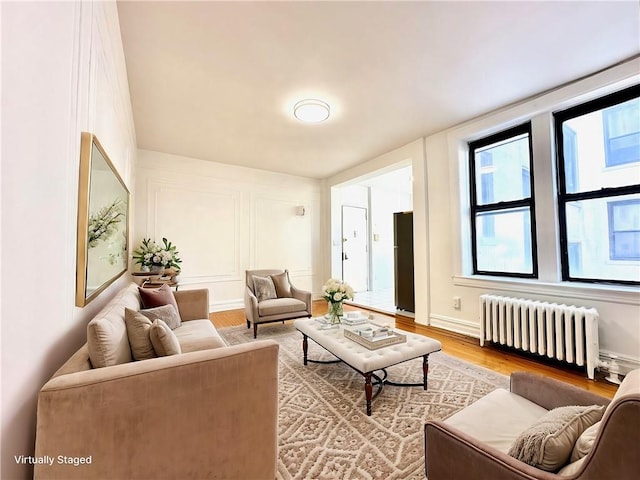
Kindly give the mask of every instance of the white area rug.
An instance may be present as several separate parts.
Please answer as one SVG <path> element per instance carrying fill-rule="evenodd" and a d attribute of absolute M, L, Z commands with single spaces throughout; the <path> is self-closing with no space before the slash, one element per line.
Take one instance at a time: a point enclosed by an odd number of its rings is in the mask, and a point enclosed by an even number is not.
<path fill-rule="evenodd" d="M 456 359 L 441 352 L 429 355 L 428 391 L 424 391 L 421 387 L 402 387 L 386 386 L 372 404 L 372 417 L 365 414 L 364 377 L 344 364 L 309 364 L 305 367 L 302 362 L 302 335 L 290 323 L 259 326 L 258 339 L 273 339 L 280 344 L 279 396 L 280 400 L 278 478 L 283 480 L 296 479 L 369 479 L 393 480 L 425 479 L 423 426 L 427 420 L 445 418 L 497 388 L 508 388 L 508 377 Z M 422 382 L 422 357 L 387 369 L 391 381 L 406 383 Z M 253 330 L 240 326 L 218 330 L 230 345 L 254 341 Z M 309 359 L 330 360 L 334 357 L 310 340 L 309 345 Z"/>

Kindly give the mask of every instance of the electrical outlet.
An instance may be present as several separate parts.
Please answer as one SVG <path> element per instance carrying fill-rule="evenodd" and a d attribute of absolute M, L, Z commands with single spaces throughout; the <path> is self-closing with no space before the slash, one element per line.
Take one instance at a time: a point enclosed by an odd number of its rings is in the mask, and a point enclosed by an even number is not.
<path fill-rule="evenodd" d="M 454 297 L 453 298 L 453 305 L 454 309 L 461 309 L 461 297 L 456 296 Z"/>

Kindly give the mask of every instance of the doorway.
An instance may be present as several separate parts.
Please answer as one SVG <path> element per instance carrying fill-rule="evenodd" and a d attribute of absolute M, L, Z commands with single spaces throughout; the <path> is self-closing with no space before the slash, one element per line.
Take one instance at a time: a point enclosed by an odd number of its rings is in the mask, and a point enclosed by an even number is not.
<path fill-rule="evenodd" d="M 354 291 L 359 292 L 368 290 L 369 277 L 369 250 L 368 227 L 368 213 L 366 208 L 342 205 L 342 280 L 350 284 Z"/>

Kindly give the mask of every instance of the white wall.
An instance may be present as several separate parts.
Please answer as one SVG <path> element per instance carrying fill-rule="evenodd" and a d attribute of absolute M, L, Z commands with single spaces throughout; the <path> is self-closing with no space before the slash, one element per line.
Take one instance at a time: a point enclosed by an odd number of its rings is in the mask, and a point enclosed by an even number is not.
<path fill-rule="evenodd" d="M 2 479 L 26 479 L 32 477 L 32 466 L 15 464 L 14 455 L 33 455 L 37 392 L 51 375 L 86 339 L 86 321 L 129 279 L 121 278 L 84 309 L 74 307 L 79 152 L 81 131 L 93 131 L 97 136 L 131 191 L 131 167 L 135 153 L 135 140 L 125 68 L 115 3 L 71 2 L 2 2 L 2 123 L 1 178 L 2 208 L 1 231 L 2 431 Z"/>
<path fill-rule="evenodd" d="M 487 292 L 598 308 L 600 316 L 599 330 L 601 357 L 605 360 L 609 354 L 618 355 L 625 371 L 629 368 L 640 366 L 640 289 L 631 287 L 597 285 L 562 282 L 558 265 L 558 238 L 554 190 L 555 174 L 550 130 L 552 112 L 603 94 L 638 81 L 638 64 L 636 60 L 567 86 L 426 138 L 426 160 L 429 180 L 427 186 L 429 205 L 438 207 L 429 209 L 430 229 L 430 270 L 431 324 L 479 337 L 479 296 Z M 465 148 L 468 141 L 525 121 L 532 118 L 536 206 L 540 280 L 521 281 L 471 275 L 469 243 L 464 241 L 468 237 L 468 181 L 465 173 L 468 155 Z M 461 297 L 461 310 L 453 309 L 454 296 Z"/>
<path fill-rule="evenodd" d="M 557 258 L 559 250 L 555 222 L 538 223 L 539 279 L 531 281 L 473 277 L 470 273 L 470 250 L 461 239 L 469 238 L 468 223 L 468 183 L 465 170 L 467 161 L 466 143 L 533 118 L 534 156 L 539 158 L 536 168 L 536 208 L 539 216 L 552 218 L 556 215 L 554 159 L 549 132 L 552 112 L 599 96 L 639 81 L 639 65 L 637 59 L 569 85 L 465 123 L 454 128 L 425 137 L 331 177 L 326 182 L 327 192 L 335 191 L 337 186 L 350 183 L 388 170 L 390 165 L 409 159 L 413 169 L 416 323 L 428 324 L 478 337 L 480 333 L 478 307 L 480 294 L 493 293 L 595 307 L 600 313 L 599 331 L 601 360 L 606 360 L 612 355 L 617 355 L 623 371 L 640 367 L 640 289 L 634 287 L 581 284 L 569 284 L 560 281 Z M 339 259 L 334 243 L 330 264 L 335 268 Z M 453 307 L 453 297 L 461 297 L 461 310 Z M 335 229 L 327 231 L 327 242 L 336 235 Z M 336 212 L 332 211 L 328 216 L 335 224 Z"/>
<path fill-rule="evenodd" d="M 243 307 L 244 270 L 259 268 L 288 268 L 293 285 L 319 294 L 322 283 L 321 212 L 321 181 L 312 179 L 155 152 L 140 150 L 137 158 L 134 249 L 145 236 L 160 241 L 164 236 L 177 245 L 182 261 L 181 282 L 186 284 L 183 288 L 210 288 L 210 307 L 212 311 Z M 296 206 L 305 206 L 305 216 L 296 215 Z"/>

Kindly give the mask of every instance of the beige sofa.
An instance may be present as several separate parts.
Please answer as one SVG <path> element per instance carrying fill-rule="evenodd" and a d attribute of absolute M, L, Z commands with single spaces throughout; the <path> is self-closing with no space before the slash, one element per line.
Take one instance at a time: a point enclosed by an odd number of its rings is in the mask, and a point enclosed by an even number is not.
<path fill-rule="evenodd" d="M 278 345 L 272 341 L 258 341 L 237 346 L 227 346 L 208 319 L 208 290 L 195 290 L 174 292 L 183 324 L 173 330 L 184 353 L 132 362 L 124 322 L 124 307 L 140 310 L 140 299 L 137 286 L 132 284 L 120 292 L 95 316 L 106 324 L 109 338 L 120 359 L 119 364 L 93 369 L 88 344 L 83 345 L 54 375 L 41 389 L 38 400 L 35 456 L 47 461 L 35 465 L 34 479 L 209 479 L 274 479 L 276 474 L 278 395 Z"/>
<path fill-rule="evenodd" d="M 470 479 L 505 480 L 615 480 L 630 480 L 637 477 L 640 465 L 640 370 L 634 370 L 627 375 L 611 400 L 553 379 L 522 372 L 512 374 L 510 391 L 498 389 L 443 421 L 430 421 L 425 426 L 425 463 L 428 480 Z M 547 472 L 544 464 L 533 466 L 510 456 L 508 452 L 521 434 L 543 425 L 542 419 L 550 410 L 571 405 L 581 405 L 591 409 L 598 405 L 606 405 L 600 421 L 580 434 L 580 429 L 562 428 L 554 434 L 541 428 L 542 437 L 549 434 L 542 445 L 546 460 L 557 461 L 562 465 Z M 563 450 L 570 453 L 569 460 L 564 460 Z M 543 452 L 533 450 L 537 456 Z"/>

